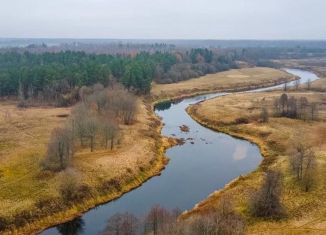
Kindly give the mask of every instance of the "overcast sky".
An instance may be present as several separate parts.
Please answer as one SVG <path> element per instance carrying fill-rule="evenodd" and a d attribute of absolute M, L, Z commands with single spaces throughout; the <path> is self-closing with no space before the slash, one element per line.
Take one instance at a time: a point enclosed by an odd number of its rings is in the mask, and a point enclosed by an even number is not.
<path fill-rule="evenodd" d="M 184 0 L 1 0 L 0 11 L 0 37 L 44 37 L 67 38 L 103 38 L 180 39 L 326 39 L 326 0 Z"/>

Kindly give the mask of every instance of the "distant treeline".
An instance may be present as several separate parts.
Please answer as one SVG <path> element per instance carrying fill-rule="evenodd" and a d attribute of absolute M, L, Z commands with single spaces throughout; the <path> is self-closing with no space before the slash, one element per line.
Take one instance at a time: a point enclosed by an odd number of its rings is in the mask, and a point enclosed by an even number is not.
<path fill-rule="evenodd" d="M 172 83 L 197 77 L 207 74 L 228 70 L 237 67 L 237 61 L 246 61 L 250 66 L 278 67 L 272 61 L 273 59 L 294 58 L 304 58 L 314 56 L 326 56 L 326 48 L 288 47 L 266 47 L 232 48 L 223 49 L 217 48 L 195 48 L 191 49 L 179 48 L 164 44 L 142 45 L 122 45 L 113 46 L 115 53 L 111 54 L 105 50 L 92 53 L 83 51 L 70 51 L 65 48 L 57 49 L 63 51 L 49 52 L 43 52 L 43 50 L 52 50 L 45 45 L 41 45 L 42 50 L 37 46 L 33 46 L 22 48 L 8 48 L 0 50 L 0 97 L 9 96 L 19 96 L 21 100 L 35 99 L 49 102 L 62 103 L 66 105 L 70 105 L 69 99 L 75 100 L 81 86 L 90 86 L 98 83 L 108 86 L 118 82 L 122 84 L 129 90 L 139 94 L 149 94 L 153 80 L 158 83 Z M 75 45 L 78 50 L 79 46 Z"/>
<path fill-rule="evenodd" d="M 153 80 L 159 83 L 169 83 L 187 79 L 236 67 L 234 54 L 212 52 L 207 49 L 193 49 L 185 52 L 158 52 L 152 53 L 146 52 L 142 52 L 132 55 L 88 54 L 84 52 L 76 52 L 68 51 L 56 53 L 50 53 L 10 52 L 0 53 L 0 96 L 19 96 L 23 99 L 27 99 L 36 98 L 44 100 L 54 100 L 64 94 L 68 94 L 74 89 L 84 86 L 89 86 L 99 83 L 108 86 L 117 82 L 121 83 L 128 89 L 140 94 L 146 94 L 150 92 L 151 84 Z"/>

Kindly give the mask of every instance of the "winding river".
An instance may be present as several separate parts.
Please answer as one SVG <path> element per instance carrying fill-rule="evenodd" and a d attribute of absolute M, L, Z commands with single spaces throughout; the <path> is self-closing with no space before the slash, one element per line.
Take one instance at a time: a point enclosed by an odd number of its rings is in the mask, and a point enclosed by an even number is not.
<path fill-rule="evenodd" d="M 261 161 L 262 157 L 257 146 L 247 141 L 238 139 L 225 134 L 216 132 L 202 126 L 196 122 L 186 113 L 185 109 L 190 105 L 211 98 L 228 94 L 226 93 L 216 93 L 208 95 L 202 95 L 185 99 L 177 103 L 166 104 L 157 106 L 155 111 L 157 115 L 161 117 L 165 125 L 162 131 L 163 135 L 186 139 L 185 145 L 173 147 L 167 150 L 166 155 L 170 158 L 170 162 L 160 176 L 154 177 L 145 183 L 140 187 L 111 202 L 97 207 L 87 212 L 81 217 L 74 220 L 57 226 L 44 231 L 40 234 L 49 235 L 85 234 L 90 235 L 97 234 L 105 228 L 108 218 L 117 213 L 130 212 L 140 216 L 145 213 L 154 205 L 159 204 L 164 207 L 172 209 L 177 208 L 184 210 L 193 208 L 195 204 L 206 198 L 208 195 L 217 189 L 221 189 L 226 184 L 240 175 L 246 174 L 257 168 Z M 310 72 L 296 69 L 286 69 L 286 71 L 301 78 L 301 83 L 318 79 L 316 75 Z M 284 86 L 282 85 L 253 90 L 248 92 L 259 92 Z M 178 126 L 186 125 L 190 128 L 189 132 L 182 132 Z M 288 86 L 295 85 L 291 81 Z M 76 233 L 71 233 L 71 229 Z"/>

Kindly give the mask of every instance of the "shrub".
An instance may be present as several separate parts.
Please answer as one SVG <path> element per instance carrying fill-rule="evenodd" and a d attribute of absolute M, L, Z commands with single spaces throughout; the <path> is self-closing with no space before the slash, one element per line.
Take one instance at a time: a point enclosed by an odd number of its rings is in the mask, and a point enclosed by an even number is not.
<path fill-rule="evenodd" d="M 237 118 L 235 121 L 235 124 L 248 124 L 249 123 L 249 119 L 244 117 L 239 117 L 241 118 Z"/>
<path fill-rule="evenodd" d="M 106 191 L 111 191 L 113 190 L 120 191 L 122 188 L 120 179 L 116 178 L 115 178 L 108 180 L 103 183 L 102 188 Z"/>
<path fill-rule="evenodd" d="M 60 188 L 60 192 L 61 196 L 66 204 L 72 204 L 70 203 L 81 201 L 81 200 L 89 197 L 92 195 L 90 187 L 84 184 L 82 185 L 79 184 L 75 178 L 71 177 L 70 177 L 62 183 Z"/>

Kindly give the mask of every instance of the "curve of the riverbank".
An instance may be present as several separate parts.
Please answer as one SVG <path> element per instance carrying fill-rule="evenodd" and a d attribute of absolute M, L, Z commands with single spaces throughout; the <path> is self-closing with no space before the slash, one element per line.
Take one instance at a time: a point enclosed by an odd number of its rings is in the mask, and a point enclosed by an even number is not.
<path fill-rule="evenodd" d="M 33 231 L 35 233 L 41 231 L 37 228 L 44 227 L 48 227 L 58 223 L 62 223 L 70 220 L 86 212 L 94 207 L 108 202 L 116 199 L 120 197 L 126 193 L 132 190 L 141 186 L 145 182 L 151 178 L 155 176 L 160 174 L 165 167 L 168 161 L 165 155 L 165 151 L 174 144 L 168 143 L 169 144 L 162 145 L 159 150 L 160 154 L 156 163 L 149 169 L 139 177 L 138 177 L 131 183 L 125 186 L 121 192 L 103 197 L 94 198 L 88 202 L 84 202 L 82 207 L 77 205 L 71 210 L 66 211 L 59 214 L 55 216 L 50 216 L 41 221 L 39 221 L 35 224 L 31 224 L 27 227 L 16 232 L 22 234 L 29 234 Z M 192 97 L 204 94 L 219 92 L 224 92 L 245 91 L 254 87 L 248 86 L 242 88 L 223 90 L 216 89 L 215 91 L 206 91 L 198 92 L 194 94 L 175 97 L 168 100 L 172 101 L 181 100 L 190 97 Z M 275 84 L 268 83 L 255 88 L 261 88 L 268 87 Z M 153 106 L 163 100 L 158 101 L 154 101 L 151 106 L 155 107 Z M 161 127 L 157 130 L 160 134 Z M 278 84 L 284 83 L 284 81 L 280 81 Z"/>

